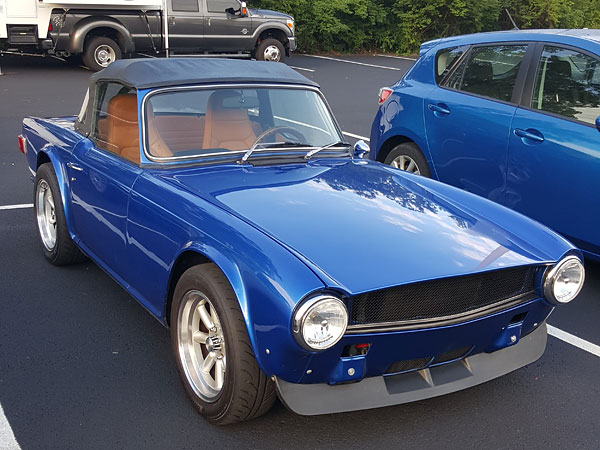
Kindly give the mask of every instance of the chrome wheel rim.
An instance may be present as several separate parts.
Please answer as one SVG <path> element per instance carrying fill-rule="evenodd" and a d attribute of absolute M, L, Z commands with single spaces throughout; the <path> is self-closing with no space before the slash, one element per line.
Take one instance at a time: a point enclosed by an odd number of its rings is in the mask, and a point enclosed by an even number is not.
<path fill-rule="evenodd" d="M 412 173 L 419 174 L 420 176 L 420 170 L 416 162 L 410 157 L 406 155 L 401 155 L 392 160 L 390 164 L 392 167 Z"/>
<path fill-rule="evenodd" d="M 279 62 L 281 56 L 280 51 L 278 47 L 274 45 L 269 45 L 264 51 L 264 60 L 266 61 Z"/>
<path fill-rule="evenodd" d="M 43 244 L 48 251 L 52 251 L 56 244 L 56 226 L 57 228 L 55 206 L 53 196 L 50 188 L 46 180 L 42 179 L 38 183 L 36 191 L 36 216 L 41 239 Z"/>
<path fill-rule="evenodd" d="M 186 293 L 179 310 L 177 342 L 180 359 L 186 379 L 196 395 L 206 401 L 212 401 L 218 396 L 223 387 L 226 370 L 226 352 L 225 339 L 220 320 L 214 307 L 206 295 L 199 291 L 193 290 Z"/>
<path fill-rule="evenodd" d="M 94 57 L 97 64 L 103 67 L 106 67 L 116 60 L 116 54 L 113 48 L 108 45 L 100 45 L 95 49 L 94 53 Z"/>

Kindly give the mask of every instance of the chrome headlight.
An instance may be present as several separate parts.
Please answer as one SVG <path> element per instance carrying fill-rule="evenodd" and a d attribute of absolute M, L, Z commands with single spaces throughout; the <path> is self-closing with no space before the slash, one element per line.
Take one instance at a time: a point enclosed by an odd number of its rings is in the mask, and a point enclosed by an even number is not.
<path fill-rule="evenodd" d="M 324 350 L 333 346 L 340 340 L 345 333 L 348 321 L 348 315 L 347 310 L 343 302 L 338 298 L 328 295 L 321 295 L 307 300 L 295 311 L 292 327 L 296 339 L 301 346 L 309 350 Z"/>
<path fill-rule="evenodd" d="M 544 281 L 544 295 L 551 303 L 558 304 L 568 303 L 578 295 L 582 288 L 585 277 L 585 272 L 584 267 L 580 259 L 574 256 L 568 256 L 555 265 L 547 274 Z"/>

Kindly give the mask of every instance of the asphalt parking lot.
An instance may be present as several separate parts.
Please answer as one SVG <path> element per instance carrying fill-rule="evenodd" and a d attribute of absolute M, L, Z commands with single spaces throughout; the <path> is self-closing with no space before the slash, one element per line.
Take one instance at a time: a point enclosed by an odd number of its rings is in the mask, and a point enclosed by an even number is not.
<path fill-rule="evenodd" d="M 550 335 L 545 355 L 535 363 L 503 377 L 468 390 L 420 402 L 368 411 L 313 417 L 297 416 L 278 403 L 266 416 L 247 423 L 221 428 L 209 425 L 194 410 L 180 385 L 170 350 L 169 333 L 92 262 L 61 269 L 47 264 L 39 247 L 31 207 L 32 185 L 24 157 L 18 152 L 16 140 L 24 115 L 51 116 L 72 115 L 78 113 L 90 72 L 55 60 L 0 57 L 0 227 L 0 449 L 206 449 L 395 448 L 525 448 L 600 449 L 600 354 L 597 349 L 600 344 L 600 264 L 586 262 L 587 278 L 583 292 L 573 303 L 555 311 L 548 321 L 555 329 L 570 333 L 562 340 Z M 308 77 L 320 83 L 344 132 L 350 140 L 369 136 L 379 87 L 396 82 L 413 62 L 409 60 L 379 56 L 344 56 L 331 59 L 295 55 L 288 63 Z"/>

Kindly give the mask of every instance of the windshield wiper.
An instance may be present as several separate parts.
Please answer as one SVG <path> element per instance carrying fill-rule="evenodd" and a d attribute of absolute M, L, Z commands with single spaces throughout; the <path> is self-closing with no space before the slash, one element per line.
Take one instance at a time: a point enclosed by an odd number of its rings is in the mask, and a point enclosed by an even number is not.
<path fill-rule="evenodd" d="M 346 142 L 342 141 L 338 141 L 318 148 L 313 149 L 306 153 L 304 159 L 309 159 L 314 155 L 323 150 L 338 146 L 350 147 L 350 144 Z"/>
<path fill-rule="evenodd" d="M 277 142 L 271 143 L 261 144 L 259 145 L 263 148 L 284 148 L 305 147 L 312 147 L 312 145 L 295 141 L 287 141 L 283 142 Z"/>

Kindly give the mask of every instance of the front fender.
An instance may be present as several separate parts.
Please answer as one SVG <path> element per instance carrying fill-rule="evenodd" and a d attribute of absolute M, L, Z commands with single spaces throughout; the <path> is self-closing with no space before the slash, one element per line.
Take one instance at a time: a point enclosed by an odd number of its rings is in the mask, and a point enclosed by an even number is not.
<path fill-rule="evenodd" d="M 134 52 L 135 46 L 132 38 L 127 28 L 119 21 L 111 17 L 104 16 L 100 17 L 96 16 L 91 16 L 83 19 L 76 23 L 71 31 L 71 38 L 67 47 L 68 51 L 75 54 L 83 52 L 84 48 L 85 39 L 88 33 L 94 29 L 99 28 L 109 28 L 115 30 L 120 37 L 119 44 L 123 53 L 129 53 Z"/>
<path fill-rule="evenodd" d="M 203 198 L 200 193 L 188 191 L 177 184 L 177 178 L 184 175 L 174 170 L 145 173 L 136 180 L 129 203 L 127 233 L 130 274 L 126 277 L 130 282 L 130 292 L 164 323 L 168 302 L 170 281 L 176 275 L 180 256 L 185 252 L 195 252 L 217 265 L 228 280 L 237 298 L 257 362 L 265 374 L 278 376 L 289 381 L 300 380 L 310 355 L 297 344 L 291 332 L 291 320 L 296 304 L 311 293 L 324 288 L 324 283 L 299 258 L 263 232 Z"/>
<path fill-rule="evenodd" d="M 289 28 L 285 24 L 277 22 L 267 22 L 269 23 L 264 23 L 258 26 L 254 32 L 253 37 L 257 39 L 263 32 L 271 29 L 275 29 L 283 32 L 287 38 L 292 37 L 292 34 Z"/>

